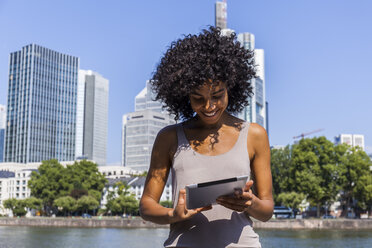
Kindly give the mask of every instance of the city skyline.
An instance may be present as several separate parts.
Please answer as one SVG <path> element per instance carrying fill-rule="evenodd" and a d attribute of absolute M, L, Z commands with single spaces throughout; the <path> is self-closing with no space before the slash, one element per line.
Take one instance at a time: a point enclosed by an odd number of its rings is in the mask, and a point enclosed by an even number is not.
<path fill-rule="evenodd" d="M 301 3 L 294 1 L 279 3 L 272 1 L 263 2 L 243 1 L 228 1 L 228 27 L 239 33 L 246 32 L 254 34 L 256 39 L 256 46 L 265 50 L 266 98 L 270 105 L 269 112 L 269 129 L 271 145 L 285 145 L 293 142 L 292 136 L 320 128 L 325 128 L 317 136 L 324 135 L 330 140 L 340 133 L 359 133 L 365 136 L 366 151 L 370 151 L 372 144 L 371 116 L 369 111 L 371 86 L 368 73 L 372 65 L 372 35 L 368 33 L 369 28 L 368 24 L 372 21 L 368 10 L 372 8 L 372 3 L 364 1 L 357 3 L 349 1 L 316 1 Z M 9 54 L 30 43 L 36 43 L 54 50 L 80 57 L 81 68 L 89 68 L 100 73 L 110 80 L 108 151 L 108 163 L 120 163 L 121 157 L 121 119 L 123 114 L 133 111 L 134 107 L 133 97 L 143 88 L 143 82 L 149 79 L 161 56 L 172 41 L 189 33 L 198 33 L 201 29 L 214 24 L 214 1 L 160 2 L 146 2 L 126 3 L 114 2 L 110 5 L 100 3 L 93 6 L 67 1 L 63 3 L 46 4 L 41 2 L 37 3 L 4 1 L 0 5 L 0 29 L 4 38 L 0 41 L 0 104 L 6 105 L 6 97 L 9 66 Z M 70 12 L 71 18 L 64 20 L 63 13 Z M 58 14 L 49 10 L 57 8 L 61 10 Z M 21 18 L 11 18 L 16 11 Z M 99 20 L 93 17 L 106 12 Z M 87 13 L 83 13 L 80 9 L 88 9 Z M 29 25 L 23 25 L 26 19 Z"/>

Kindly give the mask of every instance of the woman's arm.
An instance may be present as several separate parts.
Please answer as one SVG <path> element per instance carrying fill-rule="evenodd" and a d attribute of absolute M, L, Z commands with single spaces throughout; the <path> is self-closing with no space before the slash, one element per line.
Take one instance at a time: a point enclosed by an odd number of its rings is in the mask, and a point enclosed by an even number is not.
<path fill-rule="evenodd" d="M 193 210 L 186 209 L 185 199 L 186 193 L 184 189 L 180 190 L 178 204 L 175 209 L 171 208 L 167 208 L 160 205 L 159 201 L 168 177 L 172 161 L 177 145 L 177 136 L 175 126 L 170 126 L 161 130 L 158 134 L 153 147 L 151 158 L 150 168 L 147 176 L 143 194 L 140 203 L 140 213 L 142 218 L 149 221 L 160 224 L 168 224 L 180 221 L 191 217 L 197 213 L 209 209 L 207 208 L 191 209 Z"/>
<path fill-rule="evenodd" d="M 143 193 L 140 202 L 140 214 L 142 218 L 159 224 L 167 224 L 171 222 L 171 209 L 163 207 L 159 203 L 160 198 L 167 180 L 169 173 L 171 164 L 170 155 L 171 148 L 176 138 L 175 130 L 172 130 L 172 127 L 166 127 L 159 132 L 154 143 L 152 151 L 150 166 L 147 176 Z"/>
<path fill-rule="evenodd" d="M 226 207 L 238 211 L 243 211 L 250 216 L 262 221 L 268 221 L 272 216 L 274 206 L 272 192 L 272 179 L 270 165 L 270 149 L 267 134 L 264 128 L 263 128 L 257 124 L 252 123 L 249 128 L 248 141 L 247 139 L 248 151 L 250 156 L 252 173 L 254 176 L 255 183 L 251 180 L 247 183 L 245 189 L 241 192 L 236 192 L 234 197 L 219 197 L 217 202 Z M 252 193 L 252 187 L 254 183 L 256 195 Z"/>

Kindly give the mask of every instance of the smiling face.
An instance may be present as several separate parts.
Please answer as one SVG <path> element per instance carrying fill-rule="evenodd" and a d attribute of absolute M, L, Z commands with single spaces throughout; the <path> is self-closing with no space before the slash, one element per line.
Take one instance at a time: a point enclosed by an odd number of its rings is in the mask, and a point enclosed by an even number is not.
<path fill-rule="evenodd" d="M 204 84 L 189 95 L 191 107 L 198 116 L 203 123 L 210 125 L 217 124 L 224 112 L 228 105 L 228 96 L 227 89 L 225 84 L 221 82 L 215 83 L 208 82 Z"/>

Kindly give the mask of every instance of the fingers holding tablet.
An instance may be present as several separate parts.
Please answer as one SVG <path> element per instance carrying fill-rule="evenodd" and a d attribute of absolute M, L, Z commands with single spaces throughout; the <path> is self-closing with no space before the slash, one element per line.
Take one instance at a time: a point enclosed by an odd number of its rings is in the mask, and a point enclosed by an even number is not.
<path fill-rule="evenodd" d="M 174 219 L 175 220 L 172 222 L 176 222 L 188 219 L 200 212 L 209 210 L 213 207 L 211 205 L 193 209 L 187 209 L 186 204 L 186 190 L 182 188 L 179 192 L 179 196 L 177 205 L 173 210 L 170 217 Z"/>
<path fill-rule="evenodd" d="M 241 212 L 246 210 L 247 208 L 251 207 L 254 196 L 251 189 L 253 183 L 252 179 L 245 184 L 244 190 L 235 190 L 234 195 L 230 196 L 221 196 L 216 199 L 216 202 L 221 205 L 227 208 L 237 211 Z"/>

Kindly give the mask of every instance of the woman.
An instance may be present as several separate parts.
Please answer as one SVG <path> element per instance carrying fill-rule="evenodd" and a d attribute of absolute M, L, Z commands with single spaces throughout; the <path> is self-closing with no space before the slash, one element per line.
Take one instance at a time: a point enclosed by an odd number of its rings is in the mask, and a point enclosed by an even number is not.
<path fill-rule="evenodd" d="M 265 130 L 257 124 L 248 124 L 230 114 L 241 111 L 248 104 L 247 99 L 253 94 L 250 80 L 255 77 L 255 69 L 252 51 L 245 50 L 236 40 L 235 34 L 228 36 L 222 36 L 219 29 L 211 27 L 198 35 L 189 35 L 173 43 L 165 54 L 157 68 L 151 81 L 157 100 L 162 100 L 168 111 L 185 121 L 179 124 L 166 127 L 159 132 L 153 147 L 150 167 L 140 205 L 140 212 L 143 219 L 162 224 L 171 224 L 169 238 L 164 242 L 164 247 L 261 247 L 257 234 L 253 231 L 250 216 L 265 222 L 271 218 L 273 210 L 272 185 L 270 166 L 270 152 L 268 139 Z M 185 202 L 186 197 L 185 186 L 189 184 L 205 182 L 250 174 L 254 180 L 249 180 L 242 191 L 238 191 L 232 196 L 219 197 L 216 205 L 195 209 L 187 209 Z M 170 171 L 172 176 L 174 209 L 160 206 L 159 201 Z"/>

